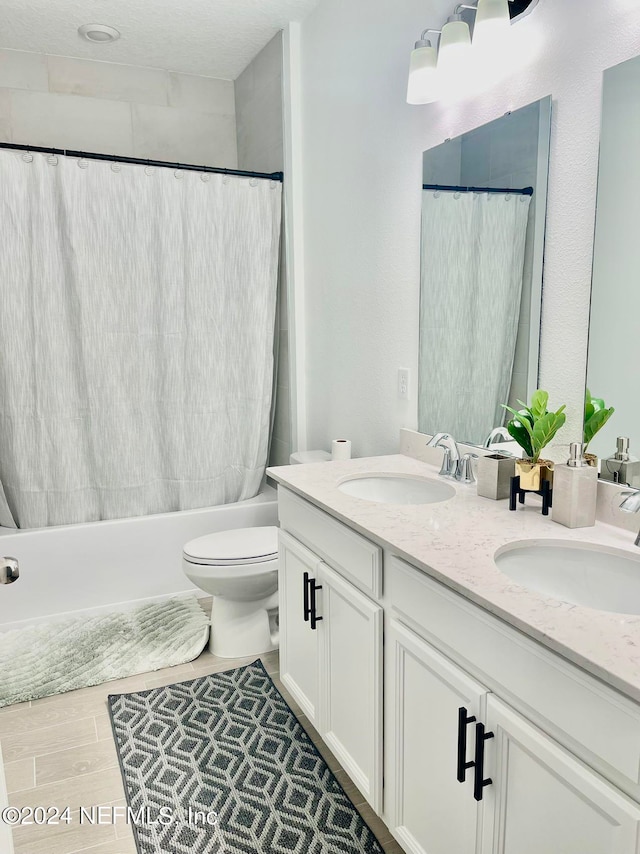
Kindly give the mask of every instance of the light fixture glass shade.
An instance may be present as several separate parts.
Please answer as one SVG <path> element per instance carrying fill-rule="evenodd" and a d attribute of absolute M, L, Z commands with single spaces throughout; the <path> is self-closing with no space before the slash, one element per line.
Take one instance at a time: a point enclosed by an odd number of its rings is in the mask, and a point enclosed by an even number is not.
<path fill-rule="evenodd" d="M 439 96 L 437 83 L 438 79 L 437 68 L 438 55 L 436 49 L 429 44 L 417 47 L 411 52 L 407 97 L 407 104 L 418 105 L 431 103 L 437 100 Z"/>
<path fill-rule="evenodd" d="M 448 84 L 460 82 L 469 73 L 471 58 L 471 38 L 468 24 L 458 16 L 454 16 L 443 27 L 439 45 L 438 64 L 438 71 Z"/>
<path fill-rule="evenodd" d="M 511 22 L 508 0 L 479 0 L 475 19 L 473 41 L 474 47 L 489 48 L 500 48 L 500 42 L 507 36 Z"/>

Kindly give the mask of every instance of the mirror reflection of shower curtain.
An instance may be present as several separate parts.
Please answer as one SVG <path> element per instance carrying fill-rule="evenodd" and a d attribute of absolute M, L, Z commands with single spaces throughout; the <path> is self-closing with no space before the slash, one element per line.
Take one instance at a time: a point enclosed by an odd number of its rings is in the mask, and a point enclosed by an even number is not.
<path fill-rule="evenodd" d="M 18 527 L 35 527 L 150 514 L 233 502 L 255 496 L 262 480 L 268 448 L 282 186 L 270 181 L 74 159 L 4 151 L 0 153 L 0 415 L 0 478 L 6 499 L 3 525 L 9 510 Z"/>
<path fill-rule="evenodd" d="M 429 433 L 447 431 L 457 439 L 480 444 L 495 426 L 504 423 L 503 403 L 507 403 L 513 368 L 522 290 L 525 247 L 530 196 L 517 195 L 439 192 L 423 191 L 419 380 L 419 430 Z"/>

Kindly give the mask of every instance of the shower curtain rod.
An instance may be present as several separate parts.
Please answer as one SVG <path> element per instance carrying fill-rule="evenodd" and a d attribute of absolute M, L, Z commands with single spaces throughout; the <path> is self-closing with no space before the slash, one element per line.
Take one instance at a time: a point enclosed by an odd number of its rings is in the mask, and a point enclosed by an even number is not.
<path fill-rule="evenodd" d="M 163 168 L 238 176 L 283 182 L 283 172 L 266 173 L 218 167 L 201 166 L 138 158 L 52 148 L 8 143 L 0 143 L 0 149 L 5 149 L 29 152 L 34 152 L 97 160 Z"/>
<path fill-rule="evenodd" d="M 533 186 L 520 189 L 502 188 L 480 187 L 455 186 L 431 184 L 423 184 L 423 190 L 448 191 L 457 192 L 496 193 L 533 196 L 534 192 Z"/>

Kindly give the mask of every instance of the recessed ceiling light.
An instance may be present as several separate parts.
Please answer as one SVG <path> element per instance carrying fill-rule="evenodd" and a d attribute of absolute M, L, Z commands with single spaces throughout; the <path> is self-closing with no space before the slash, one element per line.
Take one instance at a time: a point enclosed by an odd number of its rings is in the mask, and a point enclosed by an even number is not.
<path fill-rule="evenodd" d="M 120 32 L 113 27 L 101 24 L 86 24 L 79 27 L 78 34 L 86 40 L 95 43 L 108 43 L 113 42 L 120 38 Z"/>

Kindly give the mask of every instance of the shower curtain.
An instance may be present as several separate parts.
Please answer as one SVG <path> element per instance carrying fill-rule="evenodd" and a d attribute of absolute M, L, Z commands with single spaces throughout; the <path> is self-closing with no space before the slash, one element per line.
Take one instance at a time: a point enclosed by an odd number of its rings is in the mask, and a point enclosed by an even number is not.
<path fill-rule="evenodd" d="M 265 467 L 269 436 L 282 185 L 270 181 L 2 150 L 0 154 L 0 476 L 4 497 L 0 524 L 36 527 L 151 514 L 239 501 L 257 494 Z"/>
<path fill-rule="evenodd" d="M 423 432 L 447 431 L 460 440 L 480 444 L 495 426 L 505 423 L 501 404 L 507 402 L 513 368 L 522 290 L 525 246 L 530 197 L 522 195 L 423 191 L 419 380 L 419 425 Z"/>

